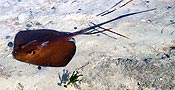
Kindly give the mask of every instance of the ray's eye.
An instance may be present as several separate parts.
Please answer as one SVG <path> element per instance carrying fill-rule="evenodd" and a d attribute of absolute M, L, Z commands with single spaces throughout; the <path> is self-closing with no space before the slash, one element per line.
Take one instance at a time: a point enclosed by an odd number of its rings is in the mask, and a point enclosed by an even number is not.
<path fill-rule="evenodd" d="M 27 52 L 28 54 L 33 55 L 36 53 L 34 50 L 30 50 L 32 51 Z"/>

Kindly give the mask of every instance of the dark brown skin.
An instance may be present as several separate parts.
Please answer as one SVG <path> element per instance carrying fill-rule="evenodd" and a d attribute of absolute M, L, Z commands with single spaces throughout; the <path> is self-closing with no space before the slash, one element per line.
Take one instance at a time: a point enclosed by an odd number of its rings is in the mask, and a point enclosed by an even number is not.
<path fill-rule="evenodd" d="M 72 41 L 68 41 L 72 38 L 65 37 L 66 33 L 64 32 L 60 32 L 52 30 L 48 30 L 44 29 L 46 30 L 35 30 L 21 31 L 16 35 L 14 43 L 14 49 L 13 54 L 14 58 L 15 58 L 20 61 L 41 66 L 45 66 L 58 67 L 66 66 L 72 58 L 74 56 L 76 49 L 75 43 Z"/>
<path fill-rule="evenodd" d="M 74 36 L 81 35 L 90 35 L 100 33 L 107 31 L 112 33 L 123 37 L 129 39 L 128 37 L 110 30 L 111 29 L 106 29 L 100 26 L 102 26 L 103 25 L 125 17 L 141 13 L 151 11 L 156 9 L 151 9 L 149 10 L 148 10 L 137 12 L 126 14 L 107 21 L 96 25 L 97 24 L 92 23 L 94 26 L 89 27 L 72 33 L 68 32 L 59 32 L 55 30 L 46 29 L 42 29 L 32 30 L 22 31 L 18 32 L 16 36 L 14 42 L 14 47 L 12 55 L 13 53 L 14 58 L 20 61 L 25 62 L 36 65 L 41 66 L 59 67 L 66 66 L 70 61 L 74 55 L 76 50 L 75 42 L 71 40 Z M 101 30 L 97 29 L 99 30 L 95 29 L 98 28 L 103 29 Z"/>

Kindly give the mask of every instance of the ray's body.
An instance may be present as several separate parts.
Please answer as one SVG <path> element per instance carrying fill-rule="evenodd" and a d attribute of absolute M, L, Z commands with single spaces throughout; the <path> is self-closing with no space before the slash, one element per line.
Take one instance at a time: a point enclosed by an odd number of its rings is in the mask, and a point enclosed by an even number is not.
<path fill-rule="evenodd" d="M 31 30 L 21 31 L 16 34 L 14 42 L 13 54 L 14 58 L 20 61 L 25 62 L 36 65 L 40 66 L 44 66 L 59 67 L 66 66 L 70 61 L 74 55 L 76 51 L 75 41 L 73 38 L 74 36 L 81 35 L 88 35 L 100 33 L 106 31 L 119 35 L 126 38 L 129 38 L 125 36 L 110 30 L 111 29 L 106 29 L 100 26 L 109 23 L 124 17 L 134 15 L 136 14 L 154 10 L 156 9 L 150 9 L 152 10 L 147 10 L 133 13 L 125 14 L 105 22 L 103 22 L 99 24 L 86 28 L 72 33 L 68 32 L 59 32 L 55 30 L 45 29 Z M 95 28 L 100 28 L 103 30 L 98 30 Z"/>
<path fill-rule="evenodd" d="M 15 58 L 21 61 L 25 62 L 30 63 L 41 66 L 49 66 L 58 67 L 64 66 L 71 60 L 75 53 L 76 49 L 75 43 L 71 37 L 69 38 L 66 36 L 70 33 L 63 32 L 59 32 L 54 30 L 44 29 L 40 29 L 38 30 L 33 30 L 21 31 L 16 35 L 14 43 L 14 50 L 13 54 Z"/>

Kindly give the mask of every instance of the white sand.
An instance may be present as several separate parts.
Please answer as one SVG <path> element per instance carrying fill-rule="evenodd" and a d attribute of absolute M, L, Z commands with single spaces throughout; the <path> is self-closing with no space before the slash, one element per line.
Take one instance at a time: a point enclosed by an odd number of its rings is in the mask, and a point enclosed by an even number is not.
<path fill-rule="evenodd" d="M 1 29 L 0 36 L 0 90 L 128 90 L 166 90 L 175 89 L 175 51 L 173 47 L 175 47 L 175 1 L 173 0 L 135 0 L 124 7 L 112 13 L 102 17 L 96 15 L 114 5 L 118 0 L 0 0 L 0 25 Z M 103 34 L 87 36 L 83 36 L 83 35 L 75 37 L 76 41 L 77 50 L 75 55 L 69 64 L 65 67 L 60 67 L 56 68 L 50 67 L 43 67 L 39 71 L 35 65 L 30 65 L 13 59 L 11 52 L 14 49 L 6 44 L 13 41 L 16 33 L 22 30 L 43 28 L 54 29 L 60 31 L 68 31 L 70 32 L 77 31 L 73 28 L 76 27 L 80 30 L 89 26 L 90 22 L 99 23 L 112 19 L 120 15 L 132 12 L 140 11 L 154 8 L 158 8 L 153 11 L 131 16 L 112 22 L 103 26 L 106 28 L 110 28 L 114 31 L 127 36 L 132 40 L 127 39 L 108 33 L 108 35 L 116 37 L 117 40 L 109 37 Z M 74 70 L 78 70 L 83 75 L 81 83 L 78 83 L 78 87 L 70 86 L 67 88 L 57 85 L 60 81 L 58 76 L 63 74 L 63 69 L 73 72 Z M 40 23 L 42 25 L 36 25 L 36 23 Z M 32 25 L 32 27 L 27 27 L 27 25 Z M 145 2 L 149 1 L 149 3 Z"/>

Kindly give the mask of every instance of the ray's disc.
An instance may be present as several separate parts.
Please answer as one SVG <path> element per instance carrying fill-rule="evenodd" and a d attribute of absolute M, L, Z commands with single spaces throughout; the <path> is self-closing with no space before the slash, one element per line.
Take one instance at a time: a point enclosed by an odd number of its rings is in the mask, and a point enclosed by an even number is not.
<path fill-rule="evenodd" d="M 14 58 L 20 61 L 25 62 L 36 65 L 43 66 L 59 67 L 66 66 L 70 61 L 74 55 L 76 50 L 75 42 L 74 41 L 73 42 L 71 38 L 67 37 L 67 33 L 65 32 L 60 32 L 53 30 L 45 29 L 41 29 L 43 30 L 33 30 L 21 31 L 16 34 L 14 42 L 13 55 Z"/>

